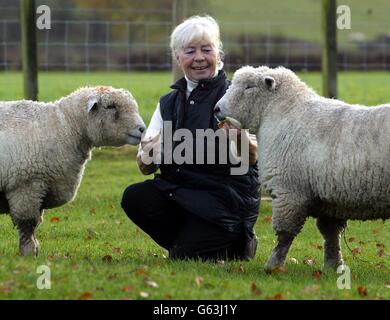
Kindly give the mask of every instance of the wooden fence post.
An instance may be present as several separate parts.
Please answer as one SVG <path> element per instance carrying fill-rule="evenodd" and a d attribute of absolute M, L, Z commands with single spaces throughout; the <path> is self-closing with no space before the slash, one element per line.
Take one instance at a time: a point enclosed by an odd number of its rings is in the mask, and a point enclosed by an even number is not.
<path fill-rule="evenodd" d="M 24 82 L 24 98 L 28 100 L 37 100 L 38 96 L 38 76 L 37 53 L 36 21 L 36 13 L 35 0 L 21 0 L 20 4 L 21 6 L 21 39 L 22 59 Z"/>
<path fill-rule="evenodd" d="M 337 98 L 337 40 L 336 17 L 336 0 L 322 0 L 322 79 L 323 95 L 330 98 Z"/>
<path fill-rule="evenodd" d="M 187 0 L 173 0 L 172 15 L 172 22 L 173 28 L 174 28 L 184 20 L 187 16 Z M 176 61 L 176 59 L 173 55 L 172 60 L 172 68 L 173 82 L 175 82 L 181 78 L 183 77 L 183 73 L 181 69 L 178 65 Z"/>

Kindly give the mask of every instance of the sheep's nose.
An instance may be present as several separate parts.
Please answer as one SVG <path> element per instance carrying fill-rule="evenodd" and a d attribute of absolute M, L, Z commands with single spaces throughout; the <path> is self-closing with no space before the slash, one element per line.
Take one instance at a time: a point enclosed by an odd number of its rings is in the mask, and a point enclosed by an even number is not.
<path fill-rule="evenodd" d="M 143 126 L 141 126 L 137 129 L 139 130 L 141 134 L 145 132 L 146 128 L 146 127 L 142 125 Z"/>

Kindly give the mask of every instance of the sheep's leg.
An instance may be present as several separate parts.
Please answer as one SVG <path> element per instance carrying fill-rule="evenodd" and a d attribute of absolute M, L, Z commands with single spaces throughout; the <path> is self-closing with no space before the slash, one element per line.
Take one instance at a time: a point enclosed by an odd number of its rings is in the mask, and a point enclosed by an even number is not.
<path fill-rule="evenodd" d="M 343 264 L 342 253 L 340 247 L 340 235 L 342 231 L 346 226 L 346 221 L 332 218 L 327 218 L 321 217 L 317 219 L 317 226 L 319 230 L 324 238 L 324 269 L 337 269 L 337 267 Z"/>
<path fill-rule="evenodd" d="M 277 236 L 277 245 L 273 250 L 265 266 L 265 271 L 271 271 L 283 266 L 290 247 L 295 237 L 299 233 L 303 226 L 307 216 L 303 205 L 299 205 L 298 198 L 291 195 L 287 198 L 285 193 L 284 196 L 279 198 L 275 197 L 272 204 L 273 208 L 273 226 Z"/>
<path fill-rule="evenodd" d="M 280 232 L 278 233 L 277 234 L 277 245 L 273 250 L 265 266 L 265 270 L 267 271 L 271 271 L 283 266 L 288 253 L 290 247 L 295 237 L 296 236 L 287 232 Z"/>
<path fill-rule="evenodd" d="M 34 234 L 34 233 L 42 218 L 41 202 L 42 190 L 38 184 L 26 185 L 25 188 L 16 190 L 12 193 L 7 194 L 7 198 L 9 203 L 11 217 L 14 224 L 18 228 L 19 234 L 19 244 L 20 254 L 23 256 L 38 256 L 39 243 Z"/>
<path fill-rule="evenodd" d="M 39 251 L 39 243 L 34 234 L 35 230 L 39 223 L 36 219 L 31 219 L 27 220 L 18 220 L 17 225 L 19 232 L 19 244 L 20 252 L 22 256 L 37 256 Z"/>

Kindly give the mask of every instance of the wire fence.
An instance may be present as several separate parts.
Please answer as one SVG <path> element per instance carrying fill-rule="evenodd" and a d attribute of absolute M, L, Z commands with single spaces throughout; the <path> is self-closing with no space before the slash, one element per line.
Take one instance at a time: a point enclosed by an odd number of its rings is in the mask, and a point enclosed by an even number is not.
<path fill-rule="evenodd" d="M 79 20 L 51 20 L 51 30 L 38 30 L 38 53 L 40 70 L 87 71 L 101 70 L 108 71 L 126 71 L 141 70 L 145 71 L 170 70 L 172 62 L 168 44 L 170 32 L 174 28 L 169 18 L 170 10 L 150 10 L 146 12 L 160 15 L 159 20 L 137 21 L 90 19 L 85 20 L 83 15 L 91 16 L 107 9 L 80 9 L 81 15 Z M 275 27 L 287 22 L 279 21 L 272 23 L 259 21 L 238 23 L 221 22 L 224 44 L 226 69 L 234 70 L 243 65 L 260 65 L 265 64 L 271 66 L 283 65 L 297 71 L 321 70 L 320 27 L 319 18 L 315 17 L 308 26 L 314 34 L 319 35 L 314 39 L 299 39 L 278 35 L 275 31 Z M 372 24 L 362 21 L 358 30 L 355 26 L 353 31 L 344 30 L 343 34 L 348 33 L 338 44 L 339 48 L 338 61 L 339 70 L 390 70 L 390 22 L 386 25 Z M 18 18 L 0 20 L 0 71 L 21 70 L 20 23 Z M 370 40 L 364 34 L 374 28 L 380 27 L 385 31 Z M 225 27 L 242 31 L 238 34 L 223 33 Z M 53 9 L 53 17 L 58 10 L 66 11 L 72 9 Z M 254 29 L 262 30 L 261 34 L 252 33 Z M 7 9 L 17 13 L 17 7 Z"/>

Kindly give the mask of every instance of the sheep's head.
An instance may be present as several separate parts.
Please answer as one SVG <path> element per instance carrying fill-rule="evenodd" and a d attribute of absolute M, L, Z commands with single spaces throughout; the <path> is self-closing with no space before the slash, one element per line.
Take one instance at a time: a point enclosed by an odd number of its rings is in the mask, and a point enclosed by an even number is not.
<path fill-rule="evenodd" d="M 274 69 L 264 66 L 256 68 L 247 66 L 236 71 L 233 77 L 232 83 L 223 98 L 217 104 L 214 111 L 216 116 L 221 120 L 228 116 L 237 120 L 241 123 L 242 128 L 248 129 L 252 132 L 257 132 L 265 109 L 272 104 L 278 97 L 281 85 L 286 77 L 290 77 L 293 73 L 289 70 L 281 67 Z"/>
<path fill-rule="evenodd" d="M 120 146 L 126 144 L 136 145 L 140 143 L 142 133 L 145 131 L 146 127 L 139 113 L 137 102 L 129 92 L 123 89 L 117 89 L 110 87 L 96 87 L 90 88 L 85 107 L 87 111 L 88 119 L 87 125 L 88 135 L 94 146 Z"/>

